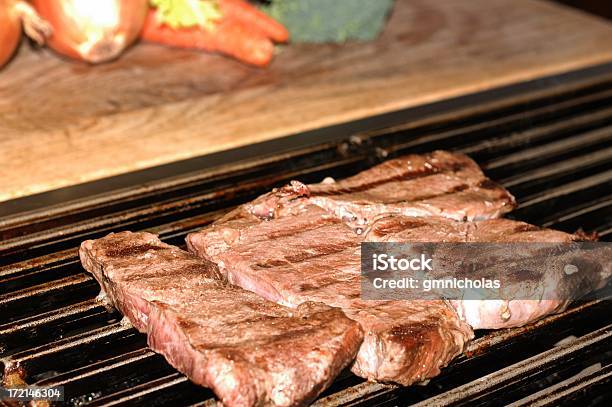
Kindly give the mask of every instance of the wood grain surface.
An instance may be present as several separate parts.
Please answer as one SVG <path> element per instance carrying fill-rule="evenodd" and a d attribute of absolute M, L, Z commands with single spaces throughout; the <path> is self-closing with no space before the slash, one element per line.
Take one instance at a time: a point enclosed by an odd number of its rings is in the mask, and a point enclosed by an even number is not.
<path fill-rule="evenodd" d="M 95 67 L 64 61 L 47 51 L 33 51 L 24 45 L 13 62 L 0 75 L 0 201 L 209 153 L 302 131 L 468 93 L 611 61 L 612 57 L 612 26 L 603 20 L 539 0 L 398 0 L 387 28 L 377 41 L 362 44 L 289 46 L 282 48 L 272 65 L 266 71 L 248 67 L 225 58 L 140 44 L 115 63 Z"/>

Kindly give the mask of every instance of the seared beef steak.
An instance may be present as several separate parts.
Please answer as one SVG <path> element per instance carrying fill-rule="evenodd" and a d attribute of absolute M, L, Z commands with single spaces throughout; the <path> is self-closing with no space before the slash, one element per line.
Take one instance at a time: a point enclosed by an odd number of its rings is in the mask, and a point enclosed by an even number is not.
<path fill-rule="evenodd" d="M 363 301 L 360 297 L 360 243 L 362 238 L 334 216 L 315 205 L 305 205 L 296 213 L 286 213 L 267 222 L 261 222 L 245 217 L 229 219 L 201 232 L 189 235 L 187 239 L 189 249 L 216 263 L 231 282 L 281 304 L 296 307 L 307 301 L 317 301 L 342 308 L 347 315 L 360 323 L 365 331 L 365 338 L 353 367 L 354 373 L 372 380 L 397 382 L 406 385 L 432 377 L 462 351 L 465 344 L 472 336 L 472 330 L 459 319 L 451 307 L 442 301 Z"/>
<path fill-rule="evenodd" d="M 212 388 L 225 405 L 291 405 L 307 403 L 312 400 L 331 383 L 339 371 L 353 359 L 364 336 L 358 324 L 345 316 L 341 310 L 317 303 L 308 302 L 293 310 L 277 305 L 249 292 L 222 281 L 215 265 L 162 242 L 153 234 L 123 232 L 100 239 L 86 241 L 81 245 L 80 254 L 84 267 L 96 277 L 112 304 L 124 314 L 139 331 L 147 333 L 149 345 L 194 382 Z"/>
<path fill-rule="evenodd" d="M 242 206 L 224 219 L 253 217 L 265 220 L 297 213 L 308 204 L 314 204 L 326 210 L 359 232 L 381 214 L 394 213 L 410 216 L 441 216 L 458 220 L 478 220 L 496 218 L 512 210 L 515 205 L 514 198 L 503 188 L 486 177 L 474 161 L 462 154 L 443 151 L 437 151 L 424 155 L 409 155 L 388 161 L 344 180 L 307 185 L 294 180 L 288 185 L 261 196 L 252 202 Z"/>
<path fill-rule="evenodd" d="M 612 277 L 612 265 L 609 261 L 612 256 L 612 247 L 599 246 L 578 256 L 583 268 L 582 272 L 568 275 L 563 270 L 563 266 L 577 260 L 572 251 L 552 256 L 537 251 L 548 251 L 551 246 L 539 243 L 567 243 L 582 240 L 583 237 L 549 229 L 541 228 L 521 222 L 505 219 L 496 219 L 477 222 L 460 222 L 438 217 L 420 218 L 390 215 L 374 222 L 364 237 L 364 241 L 395 242 L 442 242 L 534 243 L 529 247 L 522 246 L 509 265 L 504 263 L 483 265 L 482 272 L 498 269 L 505 272 L 505 290 L 514 292 L 515 298 L 483 300 L 450 300 L 460 316 L 475 329 L 494 329 L 521 326 L 553 313 L 563 311 L 570 302 L 605 286 Z M 537 278 L 531 282 L 524 274 L 515 276 L 509 270 L 535 270 Z M 436 253 L 434 256 L 445 256 L 452 261 L 461 258 L 462 253 Z M 508 260 L 508 249 L 501 245 L 496 247 L 501 251 L 499 258 Z M 524 290 L 533 290 L 538 300 L 526 299 Z M 496 255 L 490 247 L 483 258 L 495 259 Z M 464 270 L 459 270 L 454 276 L 463 277 Z M 437 270 L 443 274 L 448 270 Z M 547 264 L 541 264 L 544 258 Z"/>
<path fill-rule="evenodd" d="M 423 155 L 409 155 L 390 160 L 354 176 L 332 183 L 322 183 L 309 186 L 312 202 L 332 212 L 356 228 L 369 224 L 380 213 L 395 213 L 411 216 L 424 216 L 437 215 L 459 220 L 475 220 L 496 218 L 513 209 L 515 205 L 514 198 L 503 188 L 486 177 L 475 162 L 463 154 L 444 151 L 437 151 Z"/>

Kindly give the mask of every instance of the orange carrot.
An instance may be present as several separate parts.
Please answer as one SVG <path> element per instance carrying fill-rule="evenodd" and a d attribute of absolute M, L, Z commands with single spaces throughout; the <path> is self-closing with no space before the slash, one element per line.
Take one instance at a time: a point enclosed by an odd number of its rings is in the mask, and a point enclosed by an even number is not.
<path fill-rule="evenodd" d="M 258 31 L 275 42 L 282 43 L 287 42 L 289 38 L 289 32 L 283 25 L 243 0 L 219 0 L 219 5 L 224 18 L 235 19 L 255 31 Z"/>
<path fill-rule="evenodd" d="M 214 52 L 219 52 L 233 57 L 244 62 L 257 66 L 266 66 L 271 61 L 274 51 L 274 45 L 269 38 L 233 19 L 222 18 L 213 31 L 208 31 L 200 27 L 174 29 L 158 22 L 155 10 L 150 10 L 141 36 L 146 41 L 182 48 L 197 49 Z"/>

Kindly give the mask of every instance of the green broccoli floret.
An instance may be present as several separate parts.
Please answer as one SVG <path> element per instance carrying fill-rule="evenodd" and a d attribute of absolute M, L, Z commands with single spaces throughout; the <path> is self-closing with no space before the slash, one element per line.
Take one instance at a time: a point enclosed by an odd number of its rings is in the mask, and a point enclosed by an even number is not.
<path fill-rule="evenodd" d="M 263 7 L 264 11 L 286 26 L 291 34 L 291 42 L 323 43 L 328 42 L 340 43 L 350 40 L 365 41 L 375 39 L 383 27 L 394 0 L 272 0 L 271 4 Z"/>

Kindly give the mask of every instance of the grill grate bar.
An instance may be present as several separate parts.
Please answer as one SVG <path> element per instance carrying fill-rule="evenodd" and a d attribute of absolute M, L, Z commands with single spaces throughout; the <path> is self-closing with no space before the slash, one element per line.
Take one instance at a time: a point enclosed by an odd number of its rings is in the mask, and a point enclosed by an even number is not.
<path fill-rule="evenodd" d="M 556 177 L 562 174 L 572 173 L 583 168 L 590 168 L 599 164 L 609 164 L 612 160 L 612 146 L 592 153 L 588 153 L 580 156 L 561 161 L 534 169 L 534 170 L 515 175 L 500 181 L 507 188 L 517 187 L 528 183 L 532 183 L 537 180 L 548 179 L 552 177 Z"/>
<path fill-rule="evenodd" d="M 567 138 L 562 139 L 537 146 L 524 148 L 517 152 L 509 154 L 485 163 L 481 166 L 488 171 L 497 170 L 505 166 L 518 167 L 526 162 L 541 161 L 547 158 L 552 158 L 556 155 L 560 155 L 594 145 L 600 145 L 609 146 L 609 141 L 612 140 L 612 125 L 601 128 L 584 133 L 579 133 Z"/>
<path fill-rule="evenodd" d="M 571 220 L 578 221 L 588 215 L 599 210 L 610 211 L 612 207 L 612 198 L 608 197 L 602 200 L 590 202 L 582 207 L 568 213 L 558 214 L 553 218 L 542 223 L 542 226 L 547 227 L 566 223 Z M 599 226 L 604 228 L 609 225 L 604 224 Z"/>
<path fill-rule="evenodd" d="M 604 185 L 612 180 L 612 170 L 610 170 L 605 172 L 588 177 L 580 179 L 576 181 L 568 183 L 560 187 L 537 194 L 533 196 L 524 198 L 517 209 L 521 209 L 556 198 L 583 190 L 587 189 L 591 189 L 597 186 Z"/>
<path fill-rule="evenodd" d="M 509 405 L 513 407 L 523 405 L 537 406 L 558 405 L 561 400 L 568 402 L 567 398 L 578 392 L 582 392 L 596 385 L 600 385 L 605 384 L 612 380 L 612 364 L 602 368 L 601 364 L 597 364 L 585 369 L 578 374 L 555 385 L 540 391 L 534 394 Z"/>
<path fill-rule="evenodd" d="M 111 394 L 121 393 L 125 394 L 130 390 L 138 386 L 142 388 L 154 388 L 151 383 L 166 378 L 170 375 L 179 375 L 163 358 L 146 347 L 145 347 L 97 362 L 93 364 L 61 373 L 51 378 L 38 381 L 36 386 L 64 386 L 66 393 L 76 395 L 85 395 L 89 402 L 105 397 Z M 82 396 L 73 396 L 72 404 L 81 400 Z"/>
<path fill-rule="evenodd" d="M 541 99 L 537 101 L 531 100 L 529 105 L 524 105 L 520 108 L 503 108 L 487 112 L 483 115 L 473 114 L 471 119 L 463 120 L 467 122 L 461 129 L 471 132 L 484 129 L 491 126 L 502 127 L 508 124 L 542 117 L 547 119 L 565 116 L 606 105 L 612 97 L 612 83 L 602 83 L 599 89 L 578 96 L 574 95 L 566 95 L 558 97 L 553 100 L 548 98 Z M 432 120 L 422 119 L 417 121 L 362 133 L 367 137 L 385 136 L 391 133 L 400 133 L 417 129 L 422 132 Z M 437 119 L 434 123 L 433 129 L 437 129 L 439 134 L 440 126 L 436 125 L 441 119 Z M 455 123 L 450 123 L 442 128 L 451 127 Z M 452 117 L 449 122 L 457 119 Z M 431 142 L 436 140 L 427 140 Z"/>
<path fill-rule="evenodd" d="M 0 325 L 0 336 L 14 333 L 15 332 L 21 330 L 33 328 L 62 319 L 68 318 L 77 314 L 89 311 L 98 308 L 103 308 L 101 302 L 96 299 L 92 299 L 77 304 L 46 313 L 40 314 L 34 317 L 25 319 L 12 324 Z"/>
<path fill-rule="evenodd" d="M 36 385 L 43 386 L 47 386 L 51 387 L 64 385 L 96 375 L 103 374 L 122 366 L 154 357 L 159 356 L 147 347 L 130 352 L 90 365 L 64 373 L 52 378 L 39 381 Z"/>
<path fill-rule="evenodd" d="M 470 154 L 503 146 L 515 146 L 519 144 L 534 141 L 538 135 L 545 136 L 547 132 L 566 130 L 566 126 L 559 124 L 547 124 L 551 120 L 565 119 L 564 115 L 570 115 L 570 119 L 575 126 L 574 130 L 579 129 L 583 126 L 592 126 L 593 122 L 588 120 L 588 118 L 598 121 L 604 119 L 609 119 L 610 115 L 609 109 L 603 112 L 597 112 L 587 117 L 571 117 L 587 109 L 581 109 L 578 103 L 568 103 L 559 105 L 554 104 L 540 109 L 534 109 L 487 120 L 483 120 L 474 124 L 444 131 L 434 128 L 432 133 L 426 132 L 423 136 L 423 129 L 410 127 L 409 131 L 393 128 L 384 130 L 373 134 L 372 137 L 381 139 L 392 138 L 392 142 L 383 142 L 383 147 L 397 154 L 407 151 L 421 151 L 420 147 L 428 148 L 434 145 L 438 148 L 446 148 L 445 144 L 437 145 L 449 140 L 455 139 L 453 146 L 457 148 L 457 138 L 468 140 L 483 132 L 485 137 L 478 137 L 480 141 L 472 145 L 468 144 L 463 146 L 460 151 Z M 527 130 L 501 138 L 496 136 L 506 128 L 510 129 L 514 125 L 525 122 L 531 122 L 531 127 L 537 128 L 544 127 L 545 131 L 535 130 L 531 132 Z M 396 133 L 410 139 L 410 141 L 396 140 Z M 609 101 L 600 100 L 601 104 L 605 106 Z M 394 133 L 389 137 L 389 131 Z M 386 143 L 392 144 L 387 148 Z M 567 126 L 568 122 L 562 120 Z M 511 141 L 506 141 L 509 136 Z"/>
<path fill-rule="evenodd" d="M 65 306 L 72 305 L 86 300 L 92 298 L 99 293 L 100 288 L 97 282 L 90 276 L 82 273 L 22 290 L 12 294 L 5 294 L 0 297 L 0 312 L 6 315 L 5 322 L 13 322 L 39 314 L 55 310 Z"/>
<path fill-rule="evenodd" d="M 99 405 L 109 406 L 108 407 L 127 403 L 144 396 L 149 395 L 154 392 L 163 391 L 170 391 L 172 387 L 188 383 L 188 379 L 184 376 L 178 373 L 174 373 L 162 378 L 127 390 L 123 392 L 111 394 L 91 404 L 94 406 Z"/>
<path fill-rule="evenodd" d="M 603 227 L 601 230 L 597 230 L 597 232 L 601 239 L 603 239 L 607 241 L 606 239 L 612 234 L 612 226 L 609 226 L 604 229 Z"/>
<path fill-rule="evenodd" d="M 9 349 L 13 352 L 18 351 L 24 347 L 31 348 L 56 340 L 74 330 L 81 330 L 85 324 L 90 329 L 97 324 L 111 322 L 113 317 L 116 318 L 118 314 L 109 312 L 105 305 L 95 299 L 91 299 L 79 303 L 6 324 L 0 326 L 0 356 L 6 356 Z M 22 339 L 28 337 L 28 342 Z"/>
<path fill-rule="evenodd" d="M 532 126 L 530 129 L 481 141 L 477 143 L 461 148 L 462 153 L 473 155 L 485 151 L 490 154 L 506 150 L 514 151 L 522 147 L 527 146 L 551 140 L 551 136 L 562 135 L 570 133 L 583 133 L 585 129 L 593 128 L 598 122 L 607 123 L 612 119 L 612 107 L 594 112 L 588 113 L 575 117 L 570 120 L 563 120 L 540 126 Z M 513 162 L 509 156 L 507 159 L 493 164 L 483 163 L 483 168 L 492 169 Z"/>
<path fill-rule="evenodd" d="M 90 275 L 83 272 L 78 256 L 78 248 L 64 250 L 60 263 L 54 254 L 39 257 L 32 260 L 28 260 L 4 267 L 4 278 L 0 275 L 1 294 L 3 290 L 7 291 L 6 298 L 0 295 L 0 307 L 3 303 L 3 299 L 7 302 L 13 301 L 22 297 L 28 297 L 28 295 L 21 295 L 13 289 L 24 287 L 23 291 L 32 290 L 36 288 L 40 290 L 51 290 L 64 288 L 64 282 L 60 279 L 69 280 L 76 277 L 77 282 L 92 281 Z M 147 230 L 152 233 L 158 234 L 164 241 L 183 246 L 182 238 L 188 233 L 200 229 L 227 211 L 218 212 L 205 214 L 184 219 Z M 45 284 L 37 284 L 38 280 L 46 280 Z M 34 263 L 32 269 L 27 267 Z"/>
<path fill-rule="evenodd" d="M 78 269 L 75 273 L 82 273 L 82 269 L 79 262 L 78 253 L 78 248 L 71 248 L 59 252 L 45 255 L 31 259 L 18 262 L 0 268 L 0 284 L 4 285 L 10 280 L 36 272 L 48 272 L 55 268 L 68 267 L 66 266 L 77 265 Z M 150 228 L 145 230 L 158 235 L 163 239 L 166 240 L 173 238 L 178 235 L 183 237 L 188 231 L 200 229 L 226 213 L 231 207 L 227 210 L 215 211 L 182 219 L 155 227 Z"/>
<path fill-rule="evenodd" d="M 128 331 L 132 327 L 125 323 L 119 322 L 108 326 L 89 331 L 88 332 L 64 339 L 9 356 L 0 360 L 4 363 L 4 368 L 9 370 L 14 367 L 20 367 L 29 361 L 36 360 L 52 354 L 57 353 L 86 344 L 89 344 L 97 340 Z"/>
<path fill-rule="evenodd" d="M 511 384 L 528 379 L 535 374 L 541 374 L 547 369 L 551 368 L 563 358 L 572 358 L 581 351 L 591 348 L 603 349 L 611 344 L 612 334 L 612 325 L 608 325 L 572 342 L 560 345 L 553 349 L 522 361 L 459 387 L 417 405 L 415 406 L 438 405 L 448 405 L 459 400 L 464 401 L 475 400 L 488 394 L 492 391 L 499 391 Z"/>
<path fill-rule="evenodd" d="M 53 240 L 57 242 L 61 242 L 64 235 L 64 239 L 75 237 L 81 237 L 84 230 L 107 230 L 108 226 L 116 227 L 118 223 L 128 224 L 135 219 L 145 219 L 153 215 L 158 215 L 173 210 L 184 211 L 190 209 L 188 206 L 203 202 L 209 202 L 214 200 L 216 194 L 211 192 L 190 199 L 167 203 L 153 207 L 148 207 L 138 210 L 121 213 L 116 214 L 99 219 L 89 220 L 66 227 L 60 227 L 29 235 L 25 237 L 18 237 L 4 241 L 0 247 L 0 250 L 9 252 L 13 249 L 24 246 L 35 247 L 42 242 Z M 236 191 L 227 191 L 228 196 Z"/>
<path fill-rule="evenodd" d="M 33 287 L 24 289 L 16 292 L 4 294 L 0 296 L 0 307 L 5 307 L 14 302 L 26 299 L 58 290 L 93 281 L 92 277 L 82 272 L 76 275 L 67 277 L 48 283 L 37 285 Z"/>
<path fill-rule="evenodd" d="M 153 208 L 147 208 L 142 210 L 124 214 L 119 214 L 99 220 L 87 221 L 64 228 L 61 227 L 40 232 L 24 237 L 13 238 L 2 243 L 0 247 L 0 252 L 10 253 L 19 251 L 27 248 L 33 251 L 37 249 L 52 249 L 51 245 L 56 245 L 68 242 L 75 242 L 84 240 L 88 238 L 93 238 L 109 232 L 118 227 L 128 228 L 136 222 L 149 219 L 153 215 L 160 215 L 159 211 L 168 211 L 175 209 L 172 214 L 176 214 L 193 209 L 189 206 L 199 202 L 212 201 L 211 196 L 200 196 L 198 200 L 181 201 L 173 204 L 164 205 Z M 92 235 L 90 232 L 95 230 L 96 234 Z"/>
<path fill-rule="evenodd" d="M 37 286 L 41 287 L 47 284 L 51 284 L 55 281 L 72 277 L 83 273 L 78 258 L 73 258 L 71 262 L 60 265 L 54 265 L 47 269 L 29 270 L 24 270 L 7 277 L 1 280 L 0 295 L 6 295 Z"/>
<path fill-rule="evenodd" d="M 54 267 L 60 267 L 67 264 L 74 263 L 78 257 L 78 250 L 73 248 L 59 252 L 56 252 L 32 259 L 19 262 L 6 266 L 0 268 L 0 284 L 3 284 L 6 280 L 4 279 L 11 279 L 21 274 L 30 273 L 41 270 L 46 271 L 51 269 Z"/>
<path fill-rule="evenodd" d="M 160 236 L 160 239 L 167 241 L 176 237 L 184 237 L 189 231 L 198 230 L 211 223 L 225 214 L 230 210 L 234 208 L 234 205 L 226 209 L 212 212 L 202 215 L 198 215 L 155 227 L 146 229 L 148 232 L 156 234 Z"/>
<path fill-rule="evenodd" d="M 384 394 L 399 388 L 399 386 L 372 382 L 365 382 L 352 387 L 351 387 L 329 396 L 317 400 L 313 405 L 317 407 L 330 406 L 340 406 L 349 405 L 357 401 L 362 402 L 366 401 L 370 398 Z"/>

